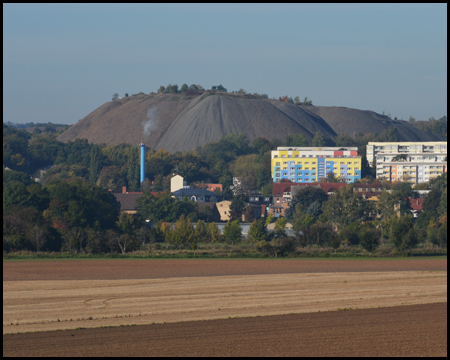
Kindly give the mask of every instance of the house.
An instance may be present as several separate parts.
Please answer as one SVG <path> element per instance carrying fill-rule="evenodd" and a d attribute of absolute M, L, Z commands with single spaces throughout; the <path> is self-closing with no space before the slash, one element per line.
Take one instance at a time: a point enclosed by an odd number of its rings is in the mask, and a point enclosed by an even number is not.
<path fill-rule="evenodd" d="M 207 211 L 206 208 L 209 208 L 211 211 L 212 217 L 211 221 L 217 222 L 221 221 L 221 218 L 220 213 L 217 208 L 217 204 L 216 203 L 208 202 L 199 202 L 198 205 L 198 210 L 199 214 L 203 212 L 204 213 Z"/>
<path fill-rule="evenodd" d="M 120 212 L 125 212 L 128 214 L 134 214 L 137 212 L 136 207 L 137 203 L 137 199 L 141 196 L 142 196 L 142 193 L 113 193 L 116 199 L 120 204 Z"/>
<path fill-rule="evenodd" d="M 415 199 L 411 197 L 409 197 L 409 199 L 411 207 L 411 211 L 413 214 L 414 218 L 416 218 L 422 211 L 423 207 L 423 203 L 424 199 L 422 198 L 417 198 Z"/>
<path fill-rule="evenodd" d="M 129 214 L 134 214 L 137 212 L 136 209 L 137 202 L 136 202 L 139 197 L 142 196 L 143 192 L 128 192 L 126 186 L 122 186 L 122 192 L 120 193 L 113 193 L 116 199 L 120 204 L 120 212 L 124 211 Z M 152 195 L 156 197 L 160 192 L 151 192 Z"/>
<path fill-rule="evenodd" d="M 272 205 L 272 197 L 268 196 L 250 196 L 246 198 L 247 206 L 251 206 L 253 211 L 253 215 L 255 219 L 264 218 L 266 218 L 267 215 L 269 210 L 269 206 Z"/>
<path fill-rule="evenodd" d="M 184 197 L 187 197 L 191 200 L 197 202 L 210 202 L 215 203 L 221 200 L 219 195 L 215 193 L 209 191 L 205 189 L 193 188 L 189 188 L 187 189 L 183 188 L 173 192 L 173 197 L 174 197 L 182 201 Z"/>
<path fill-rule="evenodd" d="M 206 190 L 213 192 L 216 190 L 220 190 L 218 191 L 222 192 L 222 184 L 208 184 L 210 183 L 206 184 L 205 182 L 204 186 L 206 187 Z"/>
<path fill-rule="evenodd" d="M 285 212 L 288 207 L 289 207 L 290 203 L 291 202 L 284 202 L 279 205 L 276 204 L 272 205 L 269 206 L 268 214 L 271 215 L 276 218 L 285 216 Z"/>
<path fill-rule="evenodd" d="M 218 211 L 220 215 L 220 221 L 229 221 L 230 219 L 230 209 L 231 201 L 223 200 L 224 201 L 217 202 L 216 205 Z"/>
<path fill-rule="evenodd" d="M 291 185 L 291 196 L 294 197 L 300 190 L 306 186 L 307 187 L 312 187 L 319 188 L 324 191 L 327 195 L 332 195 L 338 192 L 342 188 L 346 187 L 348 185 L 345 183 L 300 183 L 296 184 Z"/>
<path fill-rule="evenodd" d="M 186 184 L 183 177 L 177 174 L 178 175 L 174 175 L 171 179 L 171 186 L 170 191 L 173 193 L 178 190 L 183 188 Z"/>
<path fill-rule="evenodd" d="M 273 201 L 273 205 L 279 206 L 283 203 L 286 202 L 290 202 L 292 198 L 291 193 L 291 186 L 296 185 L 302 186 L 303 185 L 311 185 L 309 184 L 303 184 L 286 181 L 287 182 L 274 183 L 273 186 L 272 195 Z"/>

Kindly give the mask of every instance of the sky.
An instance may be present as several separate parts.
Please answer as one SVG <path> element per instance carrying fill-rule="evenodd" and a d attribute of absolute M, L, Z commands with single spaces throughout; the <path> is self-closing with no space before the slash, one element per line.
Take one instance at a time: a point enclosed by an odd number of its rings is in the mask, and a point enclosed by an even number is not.
<path fill-rule="evenodd" d="M 264 93 L 277 98 L 284 95 L 311 99 L 314 105 L 348 107 L 388 114 L 407 121 L 411 115 L 418 120 L 447 116 L 447 4 L 124 4 L 3 4 L 3 121 L 74 124 L 106 102 L 111 101 L 113 94 L 149 93 L 169 84 L 201 84 L 205 89 L 221 84 L 230 91 L 243 88 L 248 92 Z"/>

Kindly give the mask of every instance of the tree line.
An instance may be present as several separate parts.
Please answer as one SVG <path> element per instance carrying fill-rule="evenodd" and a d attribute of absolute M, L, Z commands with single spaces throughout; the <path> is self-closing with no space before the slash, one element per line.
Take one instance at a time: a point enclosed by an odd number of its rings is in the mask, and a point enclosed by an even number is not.
<path fill-rule="evenodd" d="M 270 172 L 270 151 L 278 146 L 322 146 L 329 142 L 336 146 L 358 146 L 358 151 L 365 153 L 365 144 L 369 139 L 395 136 L 395 130 L 378 135 L 357 134 L 353 137 L 342 135 L 329 140 L 318 134 L 310 141 L 302 134 L 288 135 L 284 141 L 259 138 L 250 143 L 244 134 L 232 134 L 198 148 L 194 151 L 171 154 L 163 150 L 148 149 L 146 153 L 146 180 L 139 189 L 139 148 L 125 144 L 112 146 L 90 144 L 85 140 L 63 143 L 57 141 L 54 133 L 31 134 L 4 124 L 3 131 L 3 163 L 14 170 L 3 172 L 3 216 L 4 251 L 23 250 L 43 250 L 81 252 L 129 251 L 149 241 L 161 242 L 161 223 L 175 224 L 182 216 L 190 222 L 212 222 L 212 211 L 207 207 L 200 213 L 197 204 L 186 199 L 182 201 L 172 198 L 169 192 L 171 176 L 176 169 L 193 186 L 202 186 L 202 182 L 223 184 L 222 198 L 232 200 L 230 227 L 243 217 L 261 227 L 259 220 L 254 221 L 251 209 L 245 207 L 244 197 L 255 192 L 270 196 L 272 191 Z M 415 222 L 411 217 L 407 198 L 413 195 L 409 184 L 386 184 L 393 192 L 383 192 L 377 205 L 355 197 L 349 186 L 339 194 L 327 197 L 312 189 L 299 200 L 295 198 L 286 214 L 298 235 L 295 239 L 288 239 L 281 233 L 276 237 L 262 237 L 267 244 L 259 247 L 263 252 L 289 248 L 290 240 L 299 246 L 345 246 L 358 245 L 372 249 L 381 244 L 399 244 L 406 249 L 418 243 L 428 243 L 446 248 L 446 174 L 425 184 L 419 184 L 417 188 L 432 190 L 424 201 L 424 210 Z M 129 190 L 143 190 L 145 194 L 138 200 L 138 214 L 134 216 L 119 214 L 119 205 L 109 190 L 120 192 L 122 186 L 127 186 Z M 229 187 L 234 176 L 245 179 L 245 189 L 235 197 Z M 34 170 L 53 165 L 38 184 L 29 177 Z M 370 167 L 363 162 L 363 177 L 372 182 Z M 145 227 L 144 219 L 160 225 L 153 229 Z M 261 237 L 250 235 L 255 244 L 262 242 Z M 234 243 L 220 237 L 213 241 Z M 156 198 L 150 191 L 162 192 Z M 164 234 L 172 230 L 165 225 Z M 264 228 L 254 233 L 264 233 Z"/>

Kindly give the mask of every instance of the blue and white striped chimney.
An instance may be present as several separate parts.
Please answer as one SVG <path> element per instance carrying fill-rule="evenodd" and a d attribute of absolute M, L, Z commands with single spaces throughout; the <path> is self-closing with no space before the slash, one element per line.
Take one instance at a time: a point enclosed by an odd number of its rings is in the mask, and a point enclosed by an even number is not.
<path fill-rule="evenodd" d="M 140 145 L 141 154 L 140 165 L 140 183 L 142 184 L 145 178 L 145 146 L 142 142 Z"/>

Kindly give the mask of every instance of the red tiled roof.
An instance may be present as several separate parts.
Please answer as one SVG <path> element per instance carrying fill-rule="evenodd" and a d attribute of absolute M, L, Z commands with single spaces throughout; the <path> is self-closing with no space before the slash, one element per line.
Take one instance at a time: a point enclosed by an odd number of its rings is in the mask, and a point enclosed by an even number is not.
<path fill-rule="evenodd" d="M 423 205 L 423 198 L 419 198 L 415 199 L 411 197 L 409 197 L 410 202 L 412 210 L 420 210 L 421 212 Z"/>
<path fill-rule="evenodd" d="M 317 183 L 297 183 L 287 182 L 283 182 L 281 183 L 274 183 L 273 185 L 273 189 L 272 196 L 283 196 L 284 192 L 289 191 L 291 190 L 291 186 L 295 185 L 296 186 L 306 186 L 317 185 Z"/>
<path fill-rule="evenodd" d="M 136 208 L 136 200 L 144 193 L 140 192 L 130 192 L 126 193 L 113 193 L 113 194 L 118 202 L 120 203 L 121 207 L 120 206 L 120 211 L 131 210 L 135 210 Z M 151 192 L 151 193 L 154 197 L 163 192 Z"/>
<path fill-rule="evenodd" d="M 342 188 L 347 186 L 347 183 L 320 183 L 320 188 L 327 193 L 329 192 L 336 191 L 336 192 L 340 190 Z"/>

